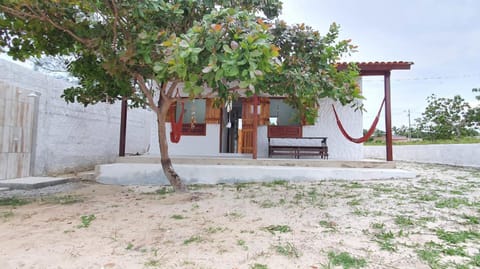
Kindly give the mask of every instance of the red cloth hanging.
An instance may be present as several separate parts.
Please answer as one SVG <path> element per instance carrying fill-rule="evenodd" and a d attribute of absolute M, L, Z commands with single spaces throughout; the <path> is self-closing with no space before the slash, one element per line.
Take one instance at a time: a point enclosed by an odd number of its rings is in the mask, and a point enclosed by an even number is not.
<path fill-rule="evenodd" d="M 179 120 L 177 123 L 175 120 L 175 113 L 170 113 L 170 120 L 171 126 L 170 139 L 172 143 L 178 143 L 180 140 L 182 132 L 183 121 L 184 111 L 184 103 L 182 100 L 181 105 L 182 107 L 180 115 Z"/>
<path fill-rule="evenodd" d="M 385 99 L 383 99 L 382 103 L 378 112 L 370 128 L 365 135 L 359 138 L 354 138 L 349 135 L 344 128 L 340 120 L 333 104 L 332 105 L 337 124 L 341 132 L 344 136 L 346 138 L 350 141 L 356 143 L 363 143 L 365 142 L 372 136 L 376 129 L 377 123 L 378 125 L 379 118 L 385 102 Z"/>

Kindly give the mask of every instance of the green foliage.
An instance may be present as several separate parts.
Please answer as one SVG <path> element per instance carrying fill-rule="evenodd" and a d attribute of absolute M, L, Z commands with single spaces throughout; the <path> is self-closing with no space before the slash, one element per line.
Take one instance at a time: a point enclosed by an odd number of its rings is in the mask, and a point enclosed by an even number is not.
<path fill-rule="evenodd" d="M 356 258 L 352 256 L 347 252 L 336 253 L 334 252 L 329 252 L 328 255 L 329 261 L 332 265 L 336 266 L 340 266 L 345 269 L 354 268 L 360 268 L 365 267 L 367 263 L 365 259 L 361 258 Z"/>
<path fill-rule="evenodd" d="M 300 253 L 299 251 L 292 243 L 288 242 L 287 243 L 283 245 L 279 245 L 275 246 L 275 249 L 277 253 L 291 258 L 296 258 L 300 257 Z"/>
<path fill-rule="evenodd" d="M 0 198 L 0 206 L 21 206 L 29 203 L 31 202 L 25 199 L 22 199 L 14 197 L 10 198 Z"/>
<path fill-rule="evenodd" d="M 92 221 L 96 219 L 96 216 L 93 214 L 89 214 L 91 215 L 82 215 L 80 219 L 81 219 L 81 224 L 76 227 L 80 228 L 88 228 L 90 225 Z"/>
<path fill-rule="evenodd" d="M 457 95 L 452 98 L 439 98 L 432 94 L 427 99 L 428 104 L 420 119 L 416 119 L 419 129 L 433 139 L 451 139 L 455 137 L 460 137 L 469 134 L 469 131 L 467 127 L 471 125 L 468 121 L 467 113 L 470 108 L 469 104 L 459 95 Z"/>
<path fill-rule="evenodd" d="M 290 232 L 292 231 L 290 227 L 287 225 L 272 225 L 265 227 L 265 230 L 269 231 L 270 233 L 275 234 L 275 232 L 284 233 Z"/>
<path fill-rule="evenodd" d="M 279 61 L 281 65 L 279 72 L 267 77 L 262 86 L 270 93 L 274 95 L 282 95 L 287 97 L 286 103 L 299 111 L 300 117 L 304 123 L 314 124 L 318 111 L 318 100 L 325 97 L 329 97 L 344 104 L 353 103 L 356 98 L 363 98 L 356 82 L 358 71 L 356 66 L 351 66 L 340 72 L 335 64 L 338 59 L 355 51 L 355 47 L 350 40 L 344 40 L 338 41 L 339 25 L 332 24 L 327 34 L 322 36 L 311 28 L 302 24 L 288 26 L 284 21 L 277 21 L 272 31 L 274 38 L 274 43 L 279 49 L 280 56 Z"/>
<path fill-rule="evenodd" d="M 250 266 L 251 269 L 268 269 L 268 266 L 264 264 L 255 263 L 255 264 Z"/>
<path fill-rule="evenodd" d="M 453 244 L 462 243 L 466 241 L 467 240 L 476 239 L 480 239 L 480 233 L 475 231 L 458 231 L 452 232 L 446 231 L 442 229 L 440 229 L 436 231 L 437 236 L 441 239 L 449 243 Z"/>

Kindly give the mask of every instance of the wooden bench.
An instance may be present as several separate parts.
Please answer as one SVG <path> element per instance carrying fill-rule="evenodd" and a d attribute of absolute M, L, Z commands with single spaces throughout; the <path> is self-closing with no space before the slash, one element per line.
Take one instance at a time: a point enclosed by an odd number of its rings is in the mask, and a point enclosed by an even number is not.
<path fill-rule="evenodd" d="M 302 137 L 302 126 L 268 126 L 268 145 L 269 157 L 276 156 L 274 155 L 289 156 L 298 159 L 302 156 L 318 156 L 323 159 L 328 159 L 328 154 L 327 137 Z M 283 139 L 293 139 L 298 140 L 302 139 L 315 140 L 319 141 L 314 145 L 300 145 L 295 141 L 292 146 L 285 143 L 278 143 L 272 144 L 272 139 L 278 140 Z"/>

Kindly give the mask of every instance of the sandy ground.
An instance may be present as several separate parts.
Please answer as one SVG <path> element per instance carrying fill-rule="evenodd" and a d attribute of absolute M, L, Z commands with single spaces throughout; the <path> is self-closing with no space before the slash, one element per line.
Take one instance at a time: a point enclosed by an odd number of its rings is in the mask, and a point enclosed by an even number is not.
<path fill-rule="evenodd" d="M 167 188 L 138 186 L 110 186 L 84 182 L 68 184 L 52 191 L 20 192 L 0 192 L 0 202 L 7 198 L 36 195 L 27 199 L 30 203 L 23 205 L 0 205 L 0 268 L 244 268 L 308 268 L 480 268 L 480 170 L 434 165 L 399 163 L 400 168 L 418 172 L 418 178 L 407 180 L 349 182 L 345 181 L 332 181 L 309 183 L 290 183 L 280 180 L 273 183 L 205 186 L 191 186 L 192 190 L 189 194 L 171 194 Z"/>

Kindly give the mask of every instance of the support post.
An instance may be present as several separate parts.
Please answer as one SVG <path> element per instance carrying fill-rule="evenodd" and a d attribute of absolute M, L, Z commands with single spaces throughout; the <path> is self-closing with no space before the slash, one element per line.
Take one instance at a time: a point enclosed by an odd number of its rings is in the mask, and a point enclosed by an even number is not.
<path fill-rule="evenodd" d="M 255 94 L 253 98 L 253 122 L 253 152 L 252 157 L 253 159 L 257 159 L 257 138 L 258 120 L 258 108 L 257 110 L 258 102 L 258 96 Z"/>
<path fill-rule="evenodd" d="M 386 160 L 389 161 L 393 161 L 393 141 L 392 130 L 391 107 L 391 99 L 390 76 L 390 71 L 386 71 L 384 75 L 384 81 L 385 103 L 385 118 L 386 140 Z"/>
<path fill-rule="evenodd" d="M 120 128 L 120 132 L 119 151 L 119 156 L 123 157 L 124 155 L 125 157 L 126 134 L 127 116 L 127 98 L 123 96 L 121 103 L 121 111 Z"/>

